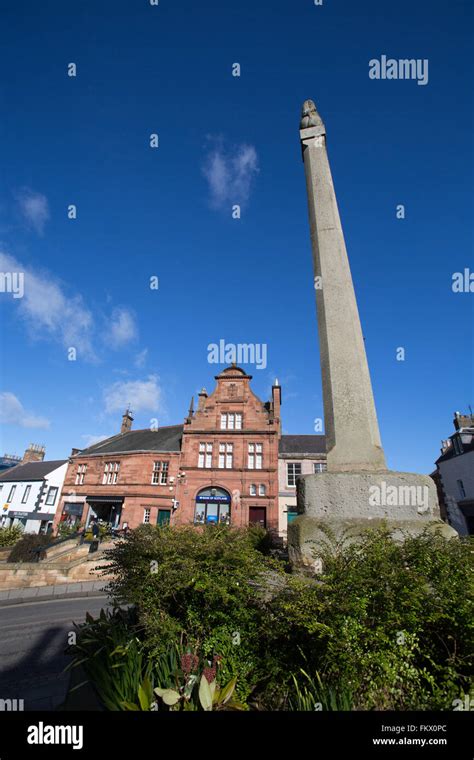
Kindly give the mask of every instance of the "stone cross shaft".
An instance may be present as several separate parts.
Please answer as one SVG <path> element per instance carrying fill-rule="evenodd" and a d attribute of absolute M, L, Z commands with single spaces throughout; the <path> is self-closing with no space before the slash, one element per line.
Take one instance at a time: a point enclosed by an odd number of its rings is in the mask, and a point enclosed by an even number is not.
<path fill-rule="evenodd" d="M 307 100 L 303 107 L 300 136 L 306 179 L 311 239 L 314 266 L 322 380 L 328 471 L 379 471 L 387 469 L 381 442 L 367 359 L 353 284 L 326 147 L 326 130 L 313 102 Z"/>

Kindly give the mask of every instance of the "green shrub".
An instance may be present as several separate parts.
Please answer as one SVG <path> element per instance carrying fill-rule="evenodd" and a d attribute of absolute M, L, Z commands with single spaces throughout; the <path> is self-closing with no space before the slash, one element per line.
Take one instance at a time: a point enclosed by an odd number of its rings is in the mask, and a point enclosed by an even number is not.
<path fill-rule="evenodd" d="M 255 709 L 335 709 L 373 710 L 452 709 L 453 700 L 469 693 L 472 684 L 474 643 L 473 604 L 473 550 L 471 539 L 449 540 L 429 532 L 395 543 L 385 528 L 367 531 L 357 543 L 329 540 L 316 548 L 323 572 L 311 578 L 285 574 L 280 564 L 261 553 L 263 536 L 253 530 L 238 530 L 225 526 L 210 526 L 203 529 L 142 526 L 108 552 L 116 576 L 109 587 L 118 602 L 134 603 L 140 632 L 130 632 L 151 670 L 140 668 L 133 685 L 141 684 L 141 700 L 135 695 L 128 700 L 136 707 L 148 704 L 155 687 L 179 692 L 179 709 L 195 709 L 183 696 L 184 684 L 176 669 L 183 647 L 212 662 L 219 655 L 219 689 L 234 681 L 238 701 Z"/>
<path fill-rule="evenodd" d="M 21 539 L 13 546 L 8 558 L 8 562 L 36 562 L 38 558 L 38 554 L 34 550 L 46 546 L 51 543 L 51 537 L 43 535 L 29 533 L 23 535 Z"/>
<path fill-rule="evenodd" d="M 452 700 L 459 696 L 460 690 L 468 689 L 473 672 L 474 638 L 473 597 L 473 545 L 471 540 L 446 539 L 429 531 L 415 537 L 407 537 L 403 543 L 394 543 L 386 529 L 367 532 L 361 545 L 351 544 L 338 554 L 329 549 L 321 554 L 325 571 L 325 620 L 334 631 L 328 643 L 327 666 L 334 678 L 342 679 L 357 692 L 361 708 L 392 709 L 451 709 Z"/>
<path fill-rule="evenodd" d="M 15 526 L 7 527 L 0 528 L 0 548 L 12 546 L 18 541 L 20 540 L 23 535 L 23 528 L 20 524 Z"/>
<path fill-rule="evenodd" d="M 235 630 L 230 626 L 226 625 L 213 628 L 213 632 L 206 636 L 202 643 L 202 651 L 205 657 L 210 659 L 217 654 L 221 658 L 220 674 L 224 683 L 236 678 L 236 693 L 240 701 L 246 704 L 256 685 L 265 675 L 261 667 L 261 663 L 258 653 L 258 630 L 255 625 L 254 635 L 249 635 L 247 629 L 241 631 Z"/>
<path fill-rule="evenodd" d="M 69 525 L 65 523 L 60 523 L 58 527 L 57 534 L 57 538 L 66 538 L 78 532 L 77 526 Z"/>
<path fill-rule="evenodd" d="M 273 540 L 271 533 L 261 526 L 257 524 L 249 525 L 246 531 L 249 541 L 256 550 L 265 555 L 269 555 Z"/>
<path fill-rule="evenodd" d="M 199 531 L 192 527 L 163 527 L 144 525 L 134 531 L 127 539 L 120 541 L 106 554 L 116 578 L 109 584 L 112 595 L 120 602 L 127 601 L 137 605 L 140 622 L 145 629 L 148 645 L 157 652 L 162 652 L 184 633 L 191 646 L 195 641 L 203 642 L 218 629 L 228 631 L 230 641 L 233 632 L 245 631 L 245 636 L 256 636 L 259 611 L 261 607 L 259 584 L 264 582 L 265 573 L 271 570 L 282 573 L 275 561 L 263 556 L 254 546 L 254 536 L 247 531 L 221 526 L 208 526 Z"/>
<path fill-rule="evenodd" d="M 100 524 L 99 527 L 99 533 L 98 537 L 101 542 L 106 537 L 111 535 L 111 530 L 109 526 L 104 525 Z M 89 525 L 88 529 L 84 534 L 84 539 L 88 541 L 96 540 L 92 531 L 92 525 Z"/>
<path fill-rule="evenodd" d="M 473 670 L 473 563 L 472 540 L 449 540 L 428 532 L 416 537 L 407 537 L 404 543 L 395 543 L 385 528 L 367 531 L 359 543 L 337 545 L 333 540 L 318 548 L 317 554 L 322 560 L 323 572 L 312 581 L 293 583 L 269 605 L 269 616 L 265 622 L 267 670 L 272 670 L 273 689 L 266 694 L 272 701 L 283 696 L 275 684 L 289 683 L 288 673 L 299 674 L 302 668 L 310 674 L 319 673 L 326 687 L 351 692 L 355 709 L 452 709 L 452 700 L 469 691 Z M 285 640 L 290 640 L 293 645 L 285 647 Z"/>

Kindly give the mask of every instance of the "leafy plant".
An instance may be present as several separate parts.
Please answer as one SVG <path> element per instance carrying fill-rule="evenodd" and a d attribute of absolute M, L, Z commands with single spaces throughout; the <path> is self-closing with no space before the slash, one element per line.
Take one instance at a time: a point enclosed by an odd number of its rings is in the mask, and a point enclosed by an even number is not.
<path fill-rule="evenodd" d="M 351 711 L 353 702 L 352 695 L 349 690 L 338 689 L 323 684 L 319 672 L 312 677 L 302 669 L 300 671 L 306 682 L 300 685 L 298 680 L 294 674 L 292 676 L 294 687 L 294 692 L 289 699 L 289 704 L 290 710 L 301 711 L 317 711 L 321 710 L 330 711 Z"/>
<path fill-rule="evenodd" d="M 111 535 L 110 526 L 101 524 L 99 524 L 99 532 L 98 537 L 100 541 L 104 540 L 107 537 Z M 88 541 L 96 540 L 96 538 L 93 533 L 91 524 L 84 533 L 84 539 Z"/>
<path fill-rule="evenodd" d="M 137 634 L 136 621 L 134 610 L 114 609 L 113 611 L 101 610 L 99 617 L 94 620 L 88 613 L 84 624 L 77 626 L 77 642 L 67 650 L 74 657 L 69 667 L 82 666 L 89 679 L 93 684 L 106 709 L 113 711 L 128 709 L 145 709 L 140 705 L 146 705 L 152 686 L 152 664 L 144 654 L 144 647 Z M 74 688 L 80 688 L 84 682 Z"/>
<path fill-rule="evenodd" d="M 36 562 L 38 558 L 38 554 L 35 550 L 40 549 L 51 543 L 51 537 L 32 533 L 23 534 L 23 535 L 14 545 L 8 557 L 8 562 Z"/>
<path fill-rule="evenodd" d="M 17 526 L 5 527 L 0 528 L 0 548 L 12 546 L 23 537 L 23 527 L 20 525 L 15 525 Z"/>
<path fill-rule="evenodd" d="M 175 688 L 166 688 L 158 687 L 154 689 L 155 693 L 169 709 L 196 710 L 200 708 L 205 711 L 229 709 L 236 710 L 245 710 L 246 706 L 237 700 L 233 698 L 237 682 L 236 676 L 223 686 L 219 686 L 216 678 L 218 658 L 214 657 L 213 664 L 209 661 L 202 670 L 200 679 L 198 673 L 199 669 L 198 665 L 199 659 L 196 655 L 182 655 L 182 671 L 183 683 Z"/>
<path fill-rule="evenodd" d="M 78 527 L 73 525 L 69 525 L 64 522 L 59 524 L 57 532 L 57 538 L 65 538 L 78 532 Z"/>

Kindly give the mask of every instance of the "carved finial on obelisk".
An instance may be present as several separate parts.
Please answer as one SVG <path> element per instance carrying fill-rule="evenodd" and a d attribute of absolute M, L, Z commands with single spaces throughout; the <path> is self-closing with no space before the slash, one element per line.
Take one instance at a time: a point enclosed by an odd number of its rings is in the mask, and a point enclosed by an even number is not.
<path fill-rule="evenodd" d="M 322 120 L 318 112 L 315 104 L 313 100 L 309 99 L 304 101 L 302 108 L 301 118 L 300 125 L 300 129 L 305 129 L 311 127 L 319 126 L 323 125 Z"/>

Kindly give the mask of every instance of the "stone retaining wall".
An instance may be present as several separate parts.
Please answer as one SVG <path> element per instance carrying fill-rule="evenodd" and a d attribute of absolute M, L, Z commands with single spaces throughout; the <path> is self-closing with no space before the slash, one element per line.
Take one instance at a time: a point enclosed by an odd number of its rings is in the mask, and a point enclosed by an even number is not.
<path fill-rule="evenodd" d="M 96 567 L 107 564 L 99 555 L 75 565 L 60 563 L 2 563 L 0 570 L 0 590 L 52 585 L 87 581 L 103 579 L 108 580 L 111 576 L 107 574 L 103 575 Z"/>

